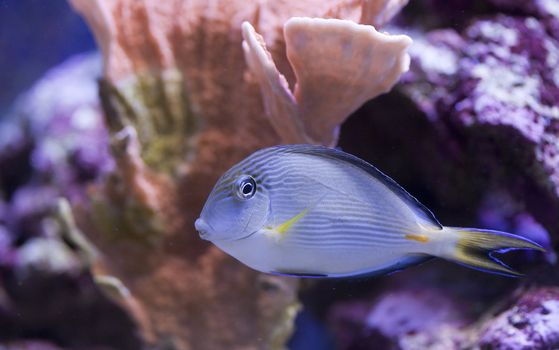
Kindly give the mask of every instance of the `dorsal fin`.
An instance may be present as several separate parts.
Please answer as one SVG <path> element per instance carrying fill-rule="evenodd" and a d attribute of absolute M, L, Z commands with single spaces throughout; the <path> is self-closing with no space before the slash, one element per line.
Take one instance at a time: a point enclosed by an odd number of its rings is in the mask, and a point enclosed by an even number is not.
<path fill-rule="evenodd" d="M 431 211 L 410 194 L 392 179 L 367 162 L 355 156 L 335 149 L 322 146 L 308 145 L 284 145 L 276 147 L 288 153 L 297 153 L 306 154 L 336 159 L 354 166 L 366 172 L 378 180 L 388 188 L 407 204 L 418 216 L 423 221 L 439 229 L 443 228 Z"/>

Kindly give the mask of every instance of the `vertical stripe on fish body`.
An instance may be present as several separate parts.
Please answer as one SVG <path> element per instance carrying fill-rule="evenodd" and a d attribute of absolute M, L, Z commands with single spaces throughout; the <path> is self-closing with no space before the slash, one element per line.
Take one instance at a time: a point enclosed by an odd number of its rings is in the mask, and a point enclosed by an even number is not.
<path fill-rule="evenodd" d="M 387 176 L 363 160 L 340 151 L 319 146 L 303 145 L 286 145 L 259 150 L 233 167 L 222 176 L 212 191 L 196 224 L 202 238 L 209 240 L 236 259 L 259 271 L 297 276 L 320 277 L 343 277 L 384 273 L 404 268 L 436 256 L 488 271 L 508 275 L 518 274 L 487 254 L 489 251 L 507 248 L 518 249 L 541 249 L 538 245 L 523 238 L 502 232 L 443 227 L 428 209 Z"/>

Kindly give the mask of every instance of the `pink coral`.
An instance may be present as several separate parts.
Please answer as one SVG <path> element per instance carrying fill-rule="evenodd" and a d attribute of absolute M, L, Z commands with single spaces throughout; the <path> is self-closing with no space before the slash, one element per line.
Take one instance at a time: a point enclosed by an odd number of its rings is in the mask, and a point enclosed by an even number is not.
<path fill-rule="evenodd" d="M 198 239 L 193 223 L 212 184 L 225 169 L 254 149 L 284 141 L 301 141 L 285 137 L 285 126 L 267 121 L 258 86 L 259 74 L 248 75 L 242 47 L 241 23 L 249 22 L 261 33 L 275 65 L 285 76 L 285 85 L 295 85 L 296 117 L 313 141 L 329 144 L 335 143 L 337 125 L 364 101 L 390 88 L 407 65 L 405 49 L 410 39 L 379 33 L 370 26 L 332 19 L 288 19 L 294 16 L 341 18 L 384 24 L 407 2 L 400 0 L 363 1 L 219 1 L 215 2 L 193 1 L 71 0 L 72 5 L 84 16 L 92 28 L 104 57 L 104 75 L 99 86 L 117 170 L 106 179 L 104 186 L 92 189 L 93 202 L 91 208 L 77 207 L 75 211 L 84 230 L 99 248 L 103 257 L 96 273 L 114 275 L 122 280 L 142 309 L 139 321 L 149 342 L 156 343 L 170 335 L 179 349 L 209 349 L 238 347 L 251 348 L 280 348 L 289 335 L 298 305 L 295 280 L 264 276 L 249 270 Z M 312 38 L 313 47 L 300 46 L 305 37 Z M 245 38 L 256 38 L 245 24 Z M 324 45 L 325 36 L 336 38 L 335 43 Z M 336 60 L 339 72 L 335 75 L 330 62 Z M 323 68 L 309 69 L 320 58 Z M 273 114 L 269 117 L 275 121 L 285 115 Z M 326 90 L 323 83 L 336 82 Z M 271 96 L 264 94 L 265 105 Z M 344 44 L 329 51 L 321 50 Z"/>
<path fill-rule="evenodd" d="M 267 113 L 272 123 L 284 142 L 291 143 L 318 143 L 328 145 L 335 145 L 338 137 L 338 127 L 346 118 L 366 101 L 390 90 L 403 72 L 407 71 L 409 64 L 409 57 L 405 51 L 412 41 L 406 36 L 392 36 L 377 32 L 374 27 L 356 24 L 351 21 L 295 17 L 288 20 L 284 27 L 287 56 L 297 80 L 293 94 L 289 88 L 286 79 L 277 70 L 270 55 L 267 51 L 263 40 L 249 23 L 243 23 L 243 46 L 248 65 L 260 85 Z"/>

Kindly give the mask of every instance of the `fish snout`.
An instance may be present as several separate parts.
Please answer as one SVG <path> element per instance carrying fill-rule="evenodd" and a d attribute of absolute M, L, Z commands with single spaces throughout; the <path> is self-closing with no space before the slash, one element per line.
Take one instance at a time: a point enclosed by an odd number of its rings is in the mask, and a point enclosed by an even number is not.
<path fill-rule="evenodd" d="M 198 231 L 199 235 L 202 239 L 209 240 L 208 235 L 209 237 L 210 231 L 210 227 L 203 219 L 199 218 L 195 221 L 194 227 Z"/>

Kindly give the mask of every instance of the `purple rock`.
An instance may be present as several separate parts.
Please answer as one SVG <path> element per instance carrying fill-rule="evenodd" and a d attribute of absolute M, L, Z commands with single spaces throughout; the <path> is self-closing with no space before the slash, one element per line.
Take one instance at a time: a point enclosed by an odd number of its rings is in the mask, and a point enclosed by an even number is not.
<path fill-rule="evenodd" d="M 457 84 L 457 75 L 462 48 L 465 44 L 464 39 L 453 29 L 431 31 L 427 34 L 416 32 L 411 33 L 414 43 L 409 50 L 412 62 L 410 71 L 403 76 L 401 88 L 414 100 L 420 110 L 424 112 L 431 121 L 437 121 L 440 117 L 440 104 L 446 105 L 452 103 L 454 97 L 449 93 L 449 89 Z"/>
<path fill-rule="evenodd" d="M 428 28 L 432 28 L 451 27 L 459 30 L 471 23 L 472 19 L 491 16 L 497 14 L 506 14 L 510 15 L 536 18 L 544 23 L 551 29 L 553 25 L 559 24 L 559 6 L 557 0 L 534 0 L 530 1 L 516 0 L 426 0 L 421 2 L 411 3 L 404 8 L 404 13 L 397 19 L 408 26 L 412 25 L 417 27 Z M 558 37 L 559 33 L 550 31 L 552 36 Z"/>
<path fill-rule="evenodd" d="M 476 123 L 495 125 L 509 125 L 519 131 L 530 141 L 537 142 L 543 137 L 550 120 L 559 117 L 559 110 L 553 103 L 559 96 L 559 90 L 555 75 L 559 73 L 559 47 L 557 42 L 547 35 L 542 24 L 532 18 L 521 19 L 503 16 L 499 16 L 492 20 L 482 20 L 475 23 L 466 30 L 466 36 L 468 43 L 464 48 L 463 57 L 460 62 L 460 92 L 455 106 L 456 116 L 462 123 L 469 125 Z"/>
<path fill-rule="evenodd" d="M 65 227 L 56 215 L 55 206 L 61 196 L 75 203 L 87 197 L 87 186 L 112 170 L 113 162 L 108 149 L 108 135 L 104 124 L 97 91 L 97 80 L 101 70 L 100 57 L 96 54 L 84 54 L 72 58 L 50 71 L 16 102 L 10 115 L 0 122 L 0 193 L 6 202 L 0 202 L 0 326 L 2 339 L 16 339 L 25 334 L 36 334 L 58 340 L 74 348 L 99 348 L 139 349 L 140 340 L 129 331 L 133 326 L 128 316 L 99 293 L 89 273 L 84 271 L 83 262 L 75 247 L 62 234 Z"/>
<path fill-rule="evenodd" d="M 27 92 L 21 95 L 13 106 L 11 114 L 0 124 L 0 166 L 3 170 L 0 175 L 1 190 L 7 198 L 6 225 L 13 234 L 17 235 L 20 241 L 31 237 L 44 235 L 46 218 L 52 214 L 53 207 L 59 197 L 65 197 L 74 203 L 85 198 L 87 185 L 108 173 L 114 165 L 108 149 L 108 134 L 104 124 L 98 94 L 97 79 L 102 69 L 99 54 L 80 54 L 52 69 Z"/>
<path fill-rule="evenodd" d="M 26 136 L 22 126 L 15 118 L 3 120 L 0 124 L 0 170 L 0 195 L 6 199 L 10 197 L 15 189 L 28 181 L 31 174 L 31 168 L 29 162 L 29 157 L 32 147 L 31 140 Z"/>
<path fill-rule="evenodd" d="M 528 291 L 512 306 L 487 323 L 481 331 L 479 346 L 483 349 L 522 350 L 553 349 L 559 348 L 559 288 L 554 287 L 536 288 Z"/>
<path fill-rule="evenodd" d="M 471 319 L 466 305 L 462 303 L 445 289 L 424 285 L 419 287 L 400 288 L 396 290 L 389 290 L 381 294 L 374 302 L 360 301 L 341 302 L 335 305 L 330 312 L 329 321 L 338 341 L 339 348 L 352 350 L 377 348 L 381 349 L 396 348 L 408 349 L 423 348 L 427 342 L 441 342 L 438 338 L 442 329 L 447 329 L 451 333 L 456 333 L 456 338 L 461 338 L 456 330 L 470 323 Z M 417 334 L 423 335 L 416 339 Z"/>
<path fill-rule="evenodd" d="M 510 298 L 509 294 L 520 283 L 552 282 L 557 278 L 550 273 L 549 263 L 555 259 L 552 242 L 557 245 L 559 225 L 559 60 L 559 43 L 551 32 L 546 18 L 491 15 L 471 20 L 467 28 L 437 29 L 424 34 L 420 30 L 410 33 L 415 39 L 410 51 L 412 60 L 410 70 L 403 78 L 398 90 L 369 103 L 348 120 L 342 129 L 341 138 L 344 149 L 374 163 L 395 178 L 434 211 L 443 224 L 498 229 L 522 235 L 539 243 L 549 250 L 546 256 L 533 252 L 518 252 L 500 256 L 513 267 L 530 276 L 525 279 L 511 280 L 464 269 L 442 262 L 418 267 L 390 277 L 391 282 L 405 278 L 416 283 L 412 286 L 406 282 L 396 286 L 385 283 L 370 295 L 379 295 L 374 303 L 347 302 L 334 304 L 328 318 L 342 349 L 392 348 L 405 349 L 457 349 L 473 347 L 483 321 L 495 317 L 488 312 L 494 305 Z M 497 346 L 497 341 L 504 333 L 488 332 L 481 349 L 510 349 Z M 532 343 L 536 349 L 558 348 L 552 335 L 540 345 Z M 490 330 L 494 321 L 488 321 L 482 330 Z M 439 278 L 429 279 L 428 269 Z M 543 329 L 541 334 L 547 336 L 549 330 Z M 537 329 L 531 335 L 537 337 Z"/>
<path fill-rule="evenodd" d="M 465 323 L 461 316 L 461 313 L 456 304 L 447 293 L 434 289 L 423 288 L 415 290 L 396 291 L 383 295 L 381 299 L 376 302 L 367 316 L 366 324 L 369 329 L 377 330 L 382 334 L 390 338 L 396 338 L 403 335 L 416 332 L 422 332 L 435 329 L 442 324 L 453 325 L 457 326 Z"/>
<path fill-rule="evenodd" d="M 559 21 L 559 3 L 555 0 L 538 0 L 530 1 L 508 0 L 490 0 L 490 2 L 496 6 L 498 10 L 510 11 L 516 14 L 520 13 L 536 17 L 543 20 L 543 22 L 549 25 L 554 21 L 556 25 Z M 559 33 L 550 31 L 553 36 L 559 37 Z"/>
<path fill-rule="evenodd" d="M 59 191 L 53 187 L 37 185 L 30 185 L 18 188 L 14 193 L 9 210 L 10 214 L 9 223 L 9 227 L 23 238 L 42 235 L 44 233 L 43 220 L 52 214 L 55 201 L 59 195 Z"/>
<path fill-rule="evenodd" d="M 452 119 L 466 129 L 485 130 L 486 140 L 492 137 L 499 143 L 490 146 L 497 152 L 505 142 L 513 149 L 510 156 L 515 157 L 515 164 L 501 164 L 509 167 L 509 172 L 518 173 L 511 166 L 533 167 L 508 178 L 511 186 L 519 186 L 513 192 L 526 201 L 536 218 L 551 227 L 558 227 L 557 215 L 550 215 L 554 208 L 559 209 L 559 106 L 559 43 L 547 34 L 544 25 L 532 18 L 521 19 L 497 15 L 495 19 L 478 21 L 465 31 L 468 44 L 464 48 L 459 71 L 460 80 L 454 105 L 444 107 L 452 110 Z M 535 191 L 549 191 L 545 197 L 533 196 L 533 187 L 540 188 Z M 526 176 L 531 183 L 526 185 Z"/>
<path fill-rule="evenodd" d="M 10 119 L 20 121 L 26 137 L 33 146 L 30 155 L 30 164 L 35 173 L 36 181 L 48 183 L 62 190 L 62 194 L 73 200 L 83 196 L 84 184 L 94 180 L 112 169 L 113 161 L 108 149 L 108 134 L 104 124 L 98 96 L 97 80 L 101 72 L 101 64 L 99 54 L 83 54 L 72 57 L 62 64 L 52 69 L 26 93 L 20 97 L 15 105 Z"/>
<path fill-rule="evenodd" d="M 498 15 L 491 18 L 475 21 L 461 33 L 451 30 L 437 30 L 426 34 L 416 33 L 416 47 L 411 49 L 412 63 L 409 74 L 404 77 L 401 89 L 430 120 L 440 139 L 438 144 L 444 144 L 447 149 L 442 151 L 446 167 L 462 168 L 462 176 L 476 176 L 488 174 L 477 182 L 485 182 L 494 189 L 505 188 L 512 193 L 515 201 L 522 203 L 534 218 L 551 232 L 559 228 L 559 218 L 556 214 L 559 210 L 559 106 L 559 42 L 550 34 L 545 21 L 530 17 L 514 17 Z M 473 161 L 463 161 L 471 154 Z M 470 191 L 475 192 L 470 180 Z"/>

